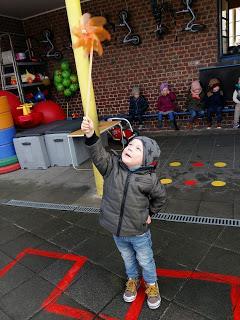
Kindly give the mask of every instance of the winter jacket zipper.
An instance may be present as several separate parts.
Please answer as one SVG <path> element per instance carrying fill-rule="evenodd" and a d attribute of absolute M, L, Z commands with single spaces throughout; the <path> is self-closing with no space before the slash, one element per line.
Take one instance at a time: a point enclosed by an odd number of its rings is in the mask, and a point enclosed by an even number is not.
<path fill-rule="evenodd" d="M 116 236 L 119 237 L 122 224 L 123 214 L 124 216 L 124 210 L 126 198 L 128 188 L 129 184 L 129 183 L 131 172 L 128 172 L 124 188 L 123 196 L 120 210 L 120 213 L 118 225 L 117 232 Z"/>

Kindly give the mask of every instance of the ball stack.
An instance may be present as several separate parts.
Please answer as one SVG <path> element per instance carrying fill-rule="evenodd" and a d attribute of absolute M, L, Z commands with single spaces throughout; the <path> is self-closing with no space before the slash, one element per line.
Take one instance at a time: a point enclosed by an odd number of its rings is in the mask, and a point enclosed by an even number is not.
<path fill-rule="evenodd" d="M 15 134 L 15 129 L 7 98 L 5 95 L 0 98 L 0 174 L 11 172 L 20 169 L 20 168 L 13 143 L 13 138 Z"/>

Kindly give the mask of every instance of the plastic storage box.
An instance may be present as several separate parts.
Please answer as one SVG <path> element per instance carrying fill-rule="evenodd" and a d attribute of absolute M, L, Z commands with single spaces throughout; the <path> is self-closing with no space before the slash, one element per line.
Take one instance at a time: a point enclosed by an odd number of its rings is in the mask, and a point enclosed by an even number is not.
<path fill-rule="evenodd" d="M 47 169 L 50 165 L 50 161 L 48 156 L 44 138 L 45 131 L 50 129 L 58 125 L 62 121 L 57 121 L 52 123 L 44 125 L 39 126 L 35 128 L 30 129 L 19 132 L 15 135 L 14 144 L 19 162 L 22 169 Z"/>
<path fill-rule="evenodd" d="M 73 164 L 70 147 L 69 148 L 68 134 L 79 129 L 81 125 L 81 120 L 67 120 L 59 125 L 45 132 L 45 141 L 51 165 L 52 166 L 69 166 Z M 75 161 L 75 165 L 78 165 L 87 160 L 89 156 L 86 149 L 86 145 L 81 145 L 81 156 Z"/>
<path fill-rule="evenodd" d="M 83 137 L 69 137 L 69 143 L 72 160 L 73 166 L 77 166 L 82 163 L 89 159 L 89 153 L 87 148 L 85 144 L 85 138 Z M 106 146 L 108 145 L 108 141 L 107 132 L 105 132 L 101 134 L 101 139 L 104 146 Z"/>
<path fill-rule="evenodd" d="M 22 137 L 14 138 L 14 144 L 16 152 L 20 165 L 22 169 L 47 169 L 50 165 L 49 157 L 48 156 L 44 139 L 44 135 L 35 135 L 37 136 Z"/>

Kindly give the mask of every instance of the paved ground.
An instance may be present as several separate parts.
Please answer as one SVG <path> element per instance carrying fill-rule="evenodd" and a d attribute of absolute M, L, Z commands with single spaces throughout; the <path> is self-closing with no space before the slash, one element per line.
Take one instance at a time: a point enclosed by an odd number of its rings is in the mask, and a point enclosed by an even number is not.
<path fill-rule="evenodd" d="M 233 130 L 224 131 L 215 130 L 210 131 L 202 131 L 169 133 L 161 132 L 160 136 L 156 137 L 161 147 L 162 152 L 159 173 L 159 178 L 170 178 L 174 181 L 167 188 L 169 201 L 167 205 L 163 210 L 166 212 L 175 213 L 240 219 L 240 184 L 239 180 L 240 168 L 240 131 Z M 77 204 L 98 207 L 101 199 L 97 197 L 90 162 L 86 162 L 80 167 L 80 171 L 76 171 L 72 168 L 65 168 L 57 167 L 46 170 L 21 170 L 5 175 L 0 176 L 0 199 L 12 199 L 71 204 Z M 226 182 L 226 186 L 222 187 L 212 187 L 211 182 L 215 180 L 220 180 Z M 226 163 L 226 167 L 222 168 L 215 168 L 214 163 L 220 161 Z M 194 180 L 198 183 L 194 186 L 187 186 L 183 183 L 187 180 Z M 169 163 L 176 161 L 182 162 L 180 167 L 169 167 Z M 203 167 L 193 167 L 194 162 L 202 163 Z M 119 149 L 119 146 L 113 146 Z"/>
<path fill-rule="evenodd" d="M 151 229 L 156 262 L 159 269 L 159 283 L 163 300 L 160 309 L 151 312 L 146 305 L 146 301 L 141 307 L 141 293 L 138 301 L 130 308 L 122 299 L 122 293 L 125 277 L 122 261 L 114 246 L 111 236 L 103 231 L 98 225 L 97 216 L 50 210 L 40 210 L 29 208 L 19 208 L 0 205 L 0 320 L 7 320 L 12 319 L 17 320 L 90 319 L 112 319 L 211 320 L 239 319 L 239 306 L 236 306 L 240 295 L 235 289 L 240 282 L 239 278 L 240 251 L 239 246 L 240 236 L 239 229 L 156 221 L 152 225 Z M 28 248 L 38 249 L 25 255 L 9 270 L 2 269 L 7 265 L 20 253 Z M 89 259 L 80 269 L 76 266 L 82 261 L 80 257 L 85 255 Z M 71 268 L 76 261 L 75 270 Z M 199 280 L 200 277 L 208 281 Z M 53 258 L 48 258 L 51 253 Z"/>
<path fill-rule="evenodd" d="M 202 216 L 209 216 L 239 219 L 240 215 L 240 182 L 239 178 L 240 170 L 240 132 L 227 133 L 217 133 L 196 135 L 172 136 L 158 137 L 157 139 L 162 150 L 162 159 L 159 170 L 159 176 L 162 178 L 170 178 L 174 181 L 168 188 L 168 193 L 171 200 L 166 209 L 167 212 L 190 214 Z M 211 182 L 218 180 L 225 182 L 227 186 L 221 187 L 212 187 Z M 219 168 L 215 167 L 216 162 L 222 162 L 227 165 L 223 168 Z M 178 167 L 170 167 L 169 164 L 176 161 L 182 164 Z M 191 187 L 184 185 L 189 181 L 196 182 L 196 185 Z M 195 164 L 200 166 L 194 167 Z"/>
<path fill-rule="evenodd" d="M 147 307 L 141 289 L 137 301 L 131 307 L 122 301 L 122 292 L 125 280 L 123 264 L 110 235 L 100 228 L 97 221 L 97 215 L 61 211 L 14 207 L 3 205 L 3 200 L 15 199 L 42 202 L 60 203 L 99 207 L 100 201 L 96 194 L 90 162 L 85 162 L 78 171 L 68 168 L 52 168 L 40 171 L 23 170 L 0 176 L 0 320 L 21 320 L 102 319 L 115 320 L 119 319 L 134 320 L 140 319 L 183 320 L 240 320 L 240 252 L 239 245 L 240 237 L 239 228 L 155 221 L 151 225 L 154 251 L 159 275 L 159 282 L 163 301 L 160 309 L 151 312 Z M 240 162 L 240 131 L 222 131 L 209 132 L 203 131 L 190 133 L 162 133 L 156 138 L 162 149 L 162 159 L 158 173 L 160 178 L 171 178 L 173 183 L 166 186 L 169 200 L 163 211 L 175 213 L 240 219 L 240 195 L 239 184 Z M 221 180 L 226 182 L 226 186 L 217 189 L 211 186 L 212 180 Z M 228 165 L 223 168 L 216 168 L 213 164 L 217 161 L 223 161 Z M 171 161 L 181 161 L 181 166 L 173 168 L 168 166 Z M 197 184 L 191 187 L 184 184 L 185 180 L 196 180 Z M 204 166 L 194 167 L 194 162 L 201 162 Z"/>

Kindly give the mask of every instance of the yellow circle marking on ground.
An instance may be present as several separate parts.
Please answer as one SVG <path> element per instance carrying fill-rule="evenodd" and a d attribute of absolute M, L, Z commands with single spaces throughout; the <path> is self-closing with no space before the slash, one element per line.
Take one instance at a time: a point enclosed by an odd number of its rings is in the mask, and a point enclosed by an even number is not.
<path fill-rule="evenodd" d="M 161 184 L 165 185 L 166 184 L 171 184 L 172 183 L 172 179 L 166 178 L 160 180 Z"/>
<path fill-rule="evenodd" d="M 213 164 L 215 165 L 213 166 L 217 167 L 222 168 L 228 165 L 224 162 L 217 162 Z"/>
<path fill-rule="evenodd" d="M 180 162 L 173 162 L 169 163 L 169 166 L 172 167 L 178 167 L 182 165 L 182 163 Z"/>
<path fill-rule="evenodd" d="M 212 186 L 217 187 L 222 187 L 226 185 L 226 182 L 222 181 L 213 181 L 211 184 Z"/>

